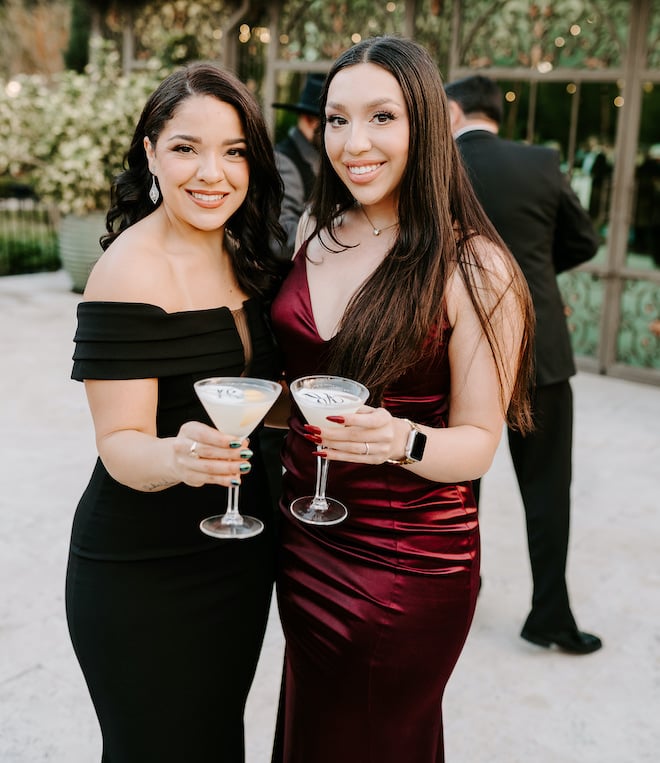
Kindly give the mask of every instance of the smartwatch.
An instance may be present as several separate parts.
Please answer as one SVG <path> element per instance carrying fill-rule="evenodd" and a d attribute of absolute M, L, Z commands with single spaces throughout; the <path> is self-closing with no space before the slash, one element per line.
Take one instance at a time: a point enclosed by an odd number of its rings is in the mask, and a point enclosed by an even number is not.
<path fill-rule="evenodd" d="M 418 462 L 422 460 L 427 440 L 427 436 L 423 433 L 415 423 L 407 419 L 403 419 L 409 426 L 411 431 L 408 436 L 404 452 L 403 458 L 397 459 L 388 459 L 386 463 L 397 465 L 407 465 Z"/>

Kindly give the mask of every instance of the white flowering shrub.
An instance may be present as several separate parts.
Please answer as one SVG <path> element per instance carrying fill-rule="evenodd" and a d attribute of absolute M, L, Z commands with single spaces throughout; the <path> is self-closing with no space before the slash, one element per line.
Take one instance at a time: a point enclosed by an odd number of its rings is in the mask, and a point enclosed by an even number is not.
<path fill-rule="evenodd" d="M 89 65 L 83 74 L 70 71 L 61 72 L 48 80 L 38 76 L 23 76 L 0 85 L 0 175 L 7 174 L 19 181 L 29 183 L 43 201 L 54 204 L 62 213 L 84 214 L 89 211 L 108 209 L 111 179 L 121 170 L 123 157 L 129 146 L 133 131 L 147 97 L 166 74 L 157 60 L 127 75 L 122 75 L 119 54 L 109 43 L 98 40 Z"/>

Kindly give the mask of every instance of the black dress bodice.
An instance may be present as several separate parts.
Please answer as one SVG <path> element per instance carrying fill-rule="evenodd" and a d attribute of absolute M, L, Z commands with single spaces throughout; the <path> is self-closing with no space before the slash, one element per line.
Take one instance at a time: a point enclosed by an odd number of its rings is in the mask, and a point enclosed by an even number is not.
<path fill-rule="evenodd" d="M 231 311 L 226 307 L 171 313 L 151 304 L 114 302 L 83 302 L 79 305 L 72 378 L 109 380 L 158 378 L 157 433 L 159 437 L 175 436 L 183 422 L 194 420 L 212 424 L 196 395 L 193 386 L 194 381 L 209 376 L 250 376 L 269 379 L 279 378 L 279 358 L 262 303 L 253 297 L 244 303 L 252 350 L 250 364 L 246 367 L 244 348 Z M 205 516 L 223 512 L 226 499 L 226 488 L 210 485 L 194 488 L 182 484 L 154 493 L 141 492 L 120 484 L 111 477 L 99 459 L 77 509 L 73 527 L 72 551 L 81 555 L 109 559 L 166 556 L 192 552 L 219 543 L 201 534 L 198 524 Z M 269 503 L 265 479 L 258 477 L 263 468 L 258 446 L 258 435 L 254 432 L 251 439 L 253 471 L 242 481 L 241 504 L 247 513 L 267 519 Z"/>

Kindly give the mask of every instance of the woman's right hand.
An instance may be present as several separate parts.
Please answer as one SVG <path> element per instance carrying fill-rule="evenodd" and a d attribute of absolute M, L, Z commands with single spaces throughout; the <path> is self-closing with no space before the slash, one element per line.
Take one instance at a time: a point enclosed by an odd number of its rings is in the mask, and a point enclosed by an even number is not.
<path fill-rule="evenodd" d="M 241 477 L 250 472 L 248 439 L 237 440 L 202 422 L 192 421 L 184 423 L 175 437 L 158 437 L 156 415 L 158 400 L 158 381 L 154 379 L 132 380 L 86 380 L 85 385 L 93 416 L 99 455 L 111 476 L 120 483 L 137 490 L 151 492 L 165 490 L 181 482 L 193 487 L 209 484 L 216 484 L 228 487 L 240 483 Z"/>
<path fill-rule="evenodd" d="M 193 487 L 198 487 L 205 484 L 215 484 L 227 487 L 240 485 L 241 477 L 249 473 L 251 466 L 249 462 L 252 452 L 248 446 L 250 440 L 233 438 L 203 423 L 191 421 L 183 424 L 174 440 L 174 467 L 181 482 Z"/>

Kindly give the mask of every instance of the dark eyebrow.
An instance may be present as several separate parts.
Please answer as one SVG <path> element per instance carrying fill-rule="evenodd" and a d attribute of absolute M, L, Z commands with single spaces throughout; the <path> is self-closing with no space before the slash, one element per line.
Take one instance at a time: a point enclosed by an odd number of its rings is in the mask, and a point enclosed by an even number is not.
<path fill-rule="evenodd" d="M 369 109 L 391 103 L 396 105 L 397 102 L 388 97 L 384 97 L 364 104 L 365 108 Z M 340 110 L 344 110 L 346 109 L 345 105 L 338 102 L 334 102 L 328 101 L 325 106 L 333 109 Z"/>
<path fill-rule="evenodd" d="M 182 141 L 193 143 L 201 143 L 201 138 L 197 136 L 181 134 L 171 136 L 168 140 L 168 142 L 177 141 L 177 140 Z M 246 139 L 242 137 L 235 138 L 231 138 L 227 140 L 223 141 L 223 145 L 232 145 L 240 143 L 246 144 Z"/>

